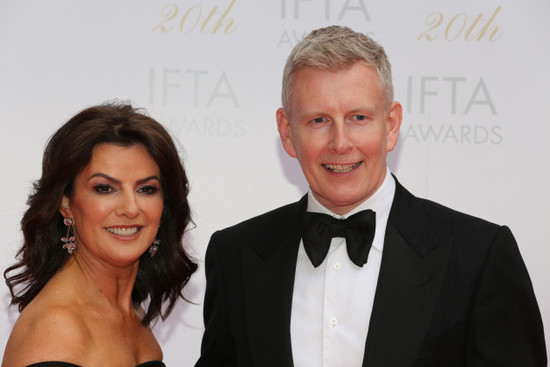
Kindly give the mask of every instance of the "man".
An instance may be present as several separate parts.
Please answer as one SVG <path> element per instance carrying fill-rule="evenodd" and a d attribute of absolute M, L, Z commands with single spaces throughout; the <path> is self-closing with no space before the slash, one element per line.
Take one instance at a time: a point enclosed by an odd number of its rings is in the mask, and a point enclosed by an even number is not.
<path fill-rule="evenodd" d="M 286 152 L 299 161 L 310 188 L 301 200 L 218 232 L 212 236 L 206 255 L 207 286 L 204 309 L 206 327 L 198 366 L 431 366 L 436 367 L 469 366 L 547 366 L 542 322 L 529 277 L 510 230 L 413 196 L 391 174 L 386 165 L 386 156 L 396 145 L 402 118 L 402 106 L 394 101 L 390 66 L 383 48 L 367 37 L 345 27 L 333 26 L 314 31 L 295 47 L 287 61 L 283 77 L 282 107 L 276 113 L 279 133 Z"/>

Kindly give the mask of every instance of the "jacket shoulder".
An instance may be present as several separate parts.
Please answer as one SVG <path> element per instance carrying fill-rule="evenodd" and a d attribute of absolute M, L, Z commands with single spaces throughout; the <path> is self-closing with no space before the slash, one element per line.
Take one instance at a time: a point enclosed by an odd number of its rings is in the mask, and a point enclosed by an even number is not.
<path fill-rule="evenodd" d="M 434 228 L 440 228 L 445 230 L 445 232 L 469 232 L 474 233 L 485 232 L 495 234 L 502 226 L 478 217 L 462 212 L 456 210 L 430 200 L 421 198 L 417 198 L 424 210 L 426 216 Z"/>
<path fill-rule="evenodd" d="M 489 246 L 497 234 L 503 230 L 510 231 L 506 227 L 488 221 L 456 210 L 430 200 L 416 197 L 402 186 L 398 184 L 389 220 L 405 238 L 414 243 L 421 252 L 429 250 L 430 246 L 426 249 L 424 243 L 444 242 L 451 239 L 461 246 L 479 248 Z"/>
<path fill-rule="evenodd" d="M 299 223 L 302 214 L 305 210 L 307 202 L 306 195 L 299 201 L 285 205 L 221 230 L 215 232 L 212 236 L 210 241 L 210 245 L 216 241 L 224 242 L 224 246 L 230 243 L 236 244 L 237 243 L 257 243 L 261 241 L 269 240 L 270 242 L 274 241 L 299 227 Z"/>

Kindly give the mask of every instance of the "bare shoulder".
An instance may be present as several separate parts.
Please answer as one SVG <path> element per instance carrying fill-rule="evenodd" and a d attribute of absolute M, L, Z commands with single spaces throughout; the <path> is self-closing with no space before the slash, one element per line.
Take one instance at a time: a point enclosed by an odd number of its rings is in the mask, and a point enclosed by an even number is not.
<path fill-rule="evenodd" d="M 71 306 L 60 304 L 52 304 L 45 302 L 31 302 L 22 312 L 14 326 L 6 347 L 2 366 L 23 366 L 40 361 L 53 360 L 78 363 L 83 357 L 91 340 L 89 331 L 82 317 Z"/>

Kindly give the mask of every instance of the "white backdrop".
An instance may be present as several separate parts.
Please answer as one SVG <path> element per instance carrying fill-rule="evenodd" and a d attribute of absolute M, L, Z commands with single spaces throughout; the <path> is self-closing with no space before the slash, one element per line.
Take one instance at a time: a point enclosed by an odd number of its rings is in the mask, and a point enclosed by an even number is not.
<path fill-rule="evenodd" d="M 279 144 L 275 122 L 275 110 L 280 104 L 280 82 L 284 61 L 297 39 L 314 28 L 339 23 L 369 34 L 384 45 L 393 65 L 396 96 L 406 109 L 398 148 L 390 155 L 390 167 L 404 185 L 414 193 L 512 228 L 529 269 L 550 339 L 550 269 L 550 163 L 550 123 L 548 103 L 550 96 L 550 4 L 548 0 L 385 1 L 363 0 L 117 0 L 0 0 L 0 159 L 3 188 L 0 192 L 0 232 L 2 240 L 1 270 L 11 264 L 22 240 L 19 224 L 32 181 L 39 177 L 42 152 L 47 138 L 70 117 L 83 108 L 112 98 L 129 99 L 165 125 L 181 143 L 182 155 L 191 183 L 191 202 L 196 226 L 184 238 L 201 264 L 211 232 L 299 198 L 308 188 L 295 161 L 287 157 Z M 191 366 L 199 354 L 202 328 L 203 267 L 186 290 L 194 305 L 180 303 L 167 321 L 153 326 L 169 366 Z M 2 350 L 18 312 L 9 306 L 7 286 L 0 285 L 0 306 L 7 311 L 0 315 L 0 346 Z"/>

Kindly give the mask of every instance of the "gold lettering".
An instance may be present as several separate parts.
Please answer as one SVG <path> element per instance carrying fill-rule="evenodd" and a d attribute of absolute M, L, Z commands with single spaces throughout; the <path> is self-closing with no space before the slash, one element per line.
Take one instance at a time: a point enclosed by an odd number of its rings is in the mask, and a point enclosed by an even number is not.
<path fill-rule="evenodd" d="M 225 12 L 222 15 L 218 21 L 213 33 L 216 33 L 222 25 L 226 17 L 232 8 L 236 1 L 237 0 L 232 0 Z M 234 23 L 234 19 L 233 18 L 229 18 L 227 23 L 228 23 L 225 29 L 225 34 L 229 34 L 233 32 L 235 28 L 231 29 L 231 27 Z"/>
<path fill-rule="evenodd" d="M 426 25 L 431 26 L 431 27 L 421 34 L 419 36 L 417 39 L 419 40 L 423 38 L 426 38 L 426 40 L 431 41 L 435 40 L 438 36 L 440 34 L 430 34 L 430 32 L 436 29 L 443 21 L 443 16 L 441 13 L 437 12 L 433 12 L 426 17 L 425 21 Z"/>
<path fill-rule="evenodd" d="M 236 1 L 237 0 L 231 0 L 231 2 L 226 9 L 221 15 L 214 26 L 209 29 L 206 28 L 208 24 L 212 19 L 214 15 L 219 13 L 216 5 L 203 22 L 201 28 L 201 33 L 209 33 L 214 34 L 218 32 L 223 25 L 224 21 L 227 20 L 227 25 L 225 29 L 225 34 L 231 33 L 235 29 L 230 29 L 234 22 L 233 18 L 226 18 Z"/>
<path fill-rule="evenodd" d="M 172 4 L 167 4 L 169 5 L 164 6 L 161 11 L 161 16 L 165 18 L 161 24 L 157 25 L 154 29 L 153 27 L 153 32 L 157 30 L 159 30 L 164 33 L 170 32 L 173 28 L 174 27 L 169 27 L 169 28 L 165 26 L 165 23 L 167 23 L 171 20 L 176 16 L 178 12 L 178 8 L 176 5 Z"/>
<path fill-rule="evenodd" d="M 459 13 L 453 17 L 449 22 L 446 28 L 445 33 L 445 38 L 449 41 L 453 41 L 457 39 L 460 35 L 462 32 L 464 28 L 466 23 L 467 17 L 465 13 Z M 449 37 L 450 31 L 458 17 L 462 16 L 463 18 L 462 26 L 460 28 L 456 33 L 454 37 Z"/>
<path fill-rule="evenodd" d="M 464 40 L 469 42 L 474 41 L 479 42 L 485 38 L 492 42 L 498 40 L 501 36 L 499 26 L 493 23 L 502 6 L 498 6 L 488 20 L 484 18 L 484 14 L 479 14 L 470 25 L 468 14 L 462 12 L 455 15 L 447 21 L 448 18 L 439 12 L 429 13 L 424 22 L 428 28 L 418 36 L 417 40 L 422 40 L 433 41 L 439 37 L 439 29 L 444 28 L 444 37 L 447 41 L 451 42 L 456 40 L 464 34 Z M 462 23 L 460 26 L 458 22 Z"/>
<path fill-rule="evenodd" d="M 180 29 L 182 33 L 190 33 L 196 26 L 200 20 L 200 19 L 202 12 L 202 8 L 198 5 L 194 5 L 187 10 L 183 16 L 180 23 Z M 197 9 L 199 13 L 197 17 L 196 18 L 195 22 L 188 30 L 184 29 L 187 18 L 191 12 L 196 9 Z"/>
<path fill-rule="evenodd" d="M 202 23 L 201 28 L 201 32 L 203 33 L 207 33 L 211 31 L 210 30 L 206 30 L 206 27 L 213 15 L 217 13 L 218 6 L 215 6 Z M 215 32 L 210 32 L 212 33 L 214 33 Z M 213 28 L 212 26 L 211 30 Z"/>
<path fill-rule="evenodd" d="M 207 7 L 201 4 L 196 4 L 188 7 L 182 8 L 180 13 L 178 6 L 174 4 L 165 5 L 161 10 L 161 15 L 162 19 L 160 23 L 153 28 L 153 32 L 158 31 L 165 33 L 172 31 L 174 28 L 174 22 L 179 21 L 179 30 L 184 34 L 189 34 L 196 30 L 202 33 L 216 34 L 221 30 L 227 35 L 232 33 L 236 30 L 235 21 L 229 14 L 237 0 L 228 0 L 227 6 L 223 7 L 217 6 L 213 6 L 209 12 Z"/>
<path fill-rule="evenodd" d="M 489 35 L 489 40 L 492 41 L 496 41 L 502 35 L 497 35 L 498 30 L 499 32 L 499 27 L 495 25 L 491 25 L 491 24 L 500 10 L 502 6 L 498 6 L 493 14 L 485 26 L 480 33 L 479 38 L 478 36 L 477 41 L 480 41 L 488 30 L 492 27 L 492 31 L 490 37 Z M 496 38 L 494 37 L 497 36 Z"/>
<path fill-rule="evenodd" d="M 479 14 L 472 24 L 467 30 L 465 34 L 465 40 L 468 41 L 472 41 L 471 37 L 470 39 L 471 34 L 481 20 L 482 20 L 483 14 Z"/>

